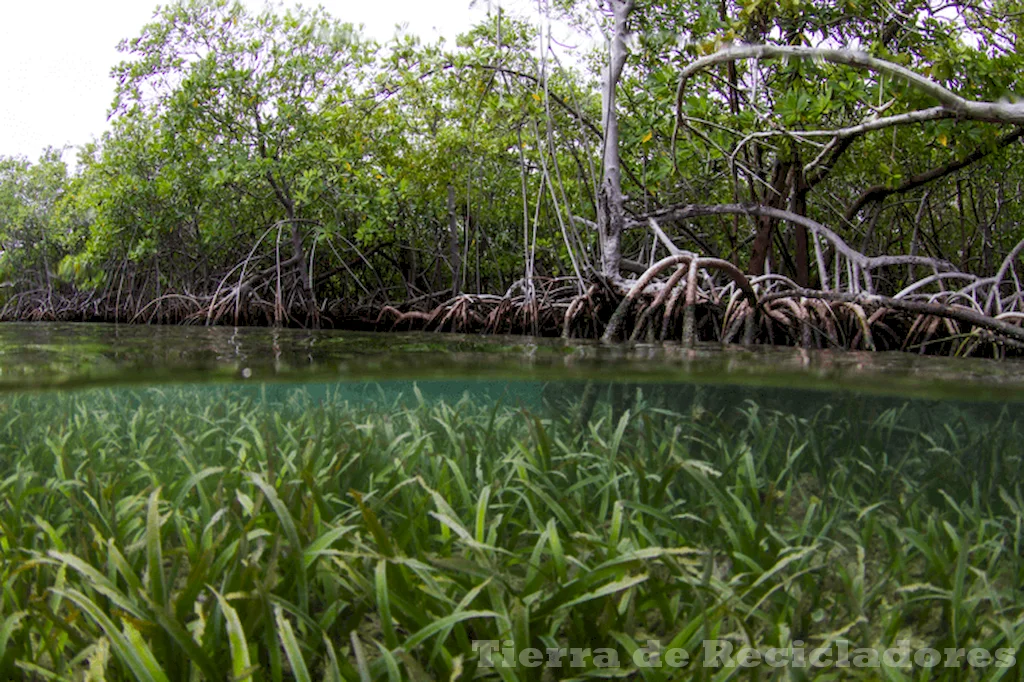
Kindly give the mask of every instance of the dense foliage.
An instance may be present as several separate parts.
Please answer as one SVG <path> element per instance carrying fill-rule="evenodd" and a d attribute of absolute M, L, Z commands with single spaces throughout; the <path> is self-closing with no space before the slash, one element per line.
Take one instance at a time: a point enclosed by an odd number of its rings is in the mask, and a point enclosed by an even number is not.
<path fill-rule="evenodd" d="M 461 292 L 502 295 L 515 286 L 531 294 L 538 278 L 571 277 L 582 283 L 601 270 L 602 144 L 610 130 L 600 93 L 608 60 L 603 49 L 568 51 L 551 41 L 547 28 L 552 18 L 572 23 L 591 36 L 609 35 L 615 22 L 582 3 L 562 0 L 541 16 L 513 17 L 498 9 L 451 47 L 401 36 L 382 46 L 321 10 L 269 8 L 256 13 L 228 0 L 181 0 L 160 9 L 139 35 L 119 45 L 125 59 L 112 70 L 116 85 L 112 131 L 80 151 L 74 172 L 66 171 L 56 151 L 36 161 L 0 159 L 0 294 L 7 316 L 319 324 L 390 304 L 432 305 Z M 625 28 L 632 34 L 614 99 L 625 215 L 631 225 L 682 204 L 749 203 L 784 209 L 815 219 L 867 254 L 906 253 L 930 256 L 977 275 L 991 275 L 1020 237 L 1020 128 L 930 110 L 935 94 L 883 73 L 812 59 L 731 60 L 679 82 L 682 69 L 724 46 L 740 43 L 855 48 L 894 62 L 969 100 L 1012 99 L 1024 78 L 1016 48 L 1020 14 L 1018 2 L 951 3 L 935 9 L 865 0 L 837 2 L 687 2 L 632 3 Z M 733 262 L 751 274 L 783 273 L 804 287 L 823 281 L 807 231 L 767 217 L 722 216 L 676 221 L 669 228 L 680 246 Z M 645 229 L 625 229 L 622 253 L 626 270 L 651 262 L 656 241 Z M 879 290 L 893 294 L 914 277 L 913 265 L 878 274 Z M 923 110 L 931 114 L 890 126 L 876 122 Z"/>
<path fill-rule="evenodd" d="M 671 387 L 540 385 L 518 387 L 502 399 L 470 389 L 462 398 L 405 385 L 406 392 L 344 385 L 194 386 L 7 395 L 0 398 L 0 675 L 3 679 L 116 680 L 549 680 L 608 674 L 655 681 L 675 679 L 1015 680 L 1019 669 L 996 664 L 992 655 L 1024 645 L 1021 455 L 1022 424 L 1016 411 L 846 396 L 762 392 L 766 404 L 738 403 L 736 390 Z M 937 667 L 704 667 L 704 639 L 758 648 L 848 647 L 851 652 L 899 647 L 990 651 L 986 665 L 961 658 Z M 497 640 L 501 649 L 592 647 L 575 668 L 517 664 L 488 668 L 473 640 Z M 640 668 L 633 661 L 637 647 L 686 650 L 691 667 Z"/>

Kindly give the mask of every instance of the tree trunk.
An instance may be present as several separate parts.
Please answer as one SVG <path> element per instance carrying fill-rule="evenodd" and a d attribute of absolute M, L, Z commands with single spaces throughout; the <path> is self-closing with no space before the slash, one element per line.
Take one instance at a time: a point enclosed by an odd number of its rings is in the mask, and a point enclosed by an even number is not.
<path fill-rule="evenodd" d="M 291 235 L 293 251 L 293 257 L 297 259 L 297 264 L 303 295 L 306 300 L 307 313 L 309 317 L 309 323 L 315 328 L 319 328 L 319 313 L 316 303 L 303 245 L 303 236 L 295 219 L 291 216 Z"/>
<path fill-rule="evenodd" d="M 449 223 L 449 257 L 451 262 L 452 276 L 452 296 L 458 295 L 460 291 L 461 269 L 457 217 L 455 199 L 455 189 L 454 185 L 449 185 L 447 203 Z"/>
<path fill-rule="evenodd" d="M 633 8 L 633 0 L 606 0 L 615 20 L 610 47 L 610 58 L 602 95 L 603 121 L 603 176 L 598 195 L 598 229 L 601 246 L 601 271 L 603 276 L 612 281 L 620 279 L 621 237 L 625 221 L 624 202 L 621 186 L 621 172 L 619 158 L 619 133 L 616 106 L 616 89 L 626 60 L 627 50 L 625 42 L 627 19 Z"/>
<path fill-rule="evenodd" d="M 810 287 L 809 261 L 810 263 L 808 232 L 806 226 L 799 225 L 795 227 L 795 281 L 802 287 Z M 807 212 L 807 196 L 810 190 L 804 176 L 802 164 L 797 158 L 795 167 L 794 184 L 790 210 L 797 215 L 806 216 Z"/>
<path fill-rule="evenodd" d="M 758 217 L 757 226 L 757 233 L 753 242 L 751 256 L 748 266 L 748 274 L 755 276 L 762 275 L 765 271 L 765 264 L 771 244 L 776 220 L 766 216 Z M 791 162 L 776 160 L 773 166 L 771 186 L 772 190 L 765 199 L 764 204 L 769 207 L 779 209 L 787 206 L 790 189 L 790 177 L 793 166 Z"/>
<path fill-rule="evenodd" d="M 290 225 L 290 233 L 294 257 L 298 271 L 300 284 L 306 305 L 309 324 L 316 328 L 320 327 L 319 313 L 313 291 L 312 283 L 306 259 L 303 243 L 303 237 L 296 214 L 295 206 L 290 194 L 290 190 L 285 182 L 276 180 L 272 173 L 268 171 L 266 177 L 278 200 L 285 210 L 286 218 Z"/>

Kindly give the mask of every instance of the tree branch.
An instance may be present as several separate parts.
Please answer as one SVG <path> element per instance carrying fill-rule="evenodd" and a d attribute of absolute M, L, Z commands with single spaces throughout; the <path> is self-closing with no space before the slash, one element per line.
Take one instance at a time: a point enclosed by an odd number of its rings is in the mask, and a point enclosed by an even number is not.
<path fill-rule="evenodd" d="M 957 269 L 951 264 L 945 261 L 919 256 L 882 256 L 870 257 L 852 248 L 835 232 L 814 220 L 789 211 L 756 204 L 721 204 L 717 205 L 687 205 L 668 208 L 648 215 L 627 224 L 626 228 L 634 228 L 649 224 L 647 220 L 683 220 L 698 217 L 716 215 L 734 215 L 763 216 L 802 226 L 827 239 L 833 244 L 837 251 L 864 270 L 871 270 L 879 267 L 906 264 L 922 265 L 939 270 L 953 271 Z"/>
<path fill-rule="evenodd" d="M 865 53 L 852 50 L 790 46 L 754 45 L 736 45 L 694 61 L 681 72 L 677 95 L 677 113 L 682 107 L 682 98 L 686 81 L 699 71 L 718 64 L 744 59 L 767 59 L 785 57 L 810 58 L 892 76 L 906 82 L 912 87 L 936 99 L 943 108 L 958 118 L 1001 123 L 1024 124 L 1024 103 L 1010 102 L 981 102 L 966 100 L 940 84 L 898 64 L 875 58 Z"/>
<path fill-rule="evenodd" d="M 1001 137 L 991 149 L 979 148 L 962 159 L 956 160 L 911 177 L 905 182 L 894 188 L 890 188 L 883 185 L 877 185 L 866 190 L 850 205 L 845 214 L 845 219 L 850 222 L 864 206 L 870 203 L 879 202 L 892 195 L 906 193 L 933 181 L 940 179 L 958 171 L 1006 147 L 1020 139 L 1024 134 L 1024 126 Z"/>

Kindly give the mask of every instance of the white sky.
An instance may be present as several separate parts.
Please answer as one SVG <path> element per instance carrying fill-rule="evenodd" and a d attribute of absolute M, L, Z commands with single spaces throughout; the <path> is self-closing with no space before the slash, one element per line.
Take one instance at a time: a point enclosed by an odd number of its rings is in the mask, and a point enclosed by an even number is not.
<path fill-rule="evenodd" d="M 99 136 L 106 128 L 106 114 L 113 98 L 113 82 L 108 72 L 121 58 L 115 47 L 121 39 L 135 37 L 152 16 L 159 0 L 5 0 L 0 11 L 0 155 L 23 155 L 34 161 L 46 146 L 79 145 Z M 471 10 L 469 0 L 319 0 L 330 13 L 342 21 L 365 24 L 366 35 L 384 40 L 392 35 L 396 23 L 408 23 L 408 32 L 429 40 L 444 35 L 451 43 L 455 36 L 486 15 L 487 0 L 478 0 Z M 258 8 L 266 4 L 261 0 L 245 0 L 248 5 Z M 317 0 L 308 0 L 302 4 L 316 6 Z"/>

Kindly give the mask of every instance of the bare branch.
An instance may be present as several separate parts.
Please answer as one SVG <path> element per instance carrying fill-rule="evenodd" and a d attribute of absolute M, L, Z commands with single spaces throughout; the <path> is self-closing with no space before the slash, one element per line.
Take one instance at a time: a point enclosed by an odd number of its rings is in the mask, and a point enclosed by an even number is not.
<path fill-rule="evenodd" d="M 993 280 L 993 286 L 985 305 L 985 312 L 991 313 L 993 304 L 998 297 L 999 288 L 1007 272 L 1012 267 L 1013 263 L 1018 256 L 1024 249 L 1024 240 L 1021 240 L 1007 256 L 1001 265 Z"/>
<path fill-rule="evenodd" d="M 1010 102 L 980 102 L 967 100 L 936 82 L 900 65 L 873 57 L 865 53 L 853 50 L 791 46 L 753 45 L 737 45 L 724 49 L 695 61 L 681 72 L 677 95 L 677 111 L 682 109 L 682 97 L 687 79 L 700 71 L 718 64 L 744 59 L 767 59 L 785 57 L 810 58 L 892 76 L 906 82 L 913 87 L 937 100 L 943 108 L 958 118 L 1012 124 L 1024 124 L 1024 103 Z"/>
<path fill-rule="evenodd" d="M 693 256 L 693 253 L 679 249 L 665 233 L 653 218 L 649 218 L 649 224 L 655 235 L 665 248 L 669 251 L 670 255 L 679 255 L 683 254 Z"/>
<path fill-rule="evenodd" d="M 852 248 L 832 230 L 812 219 L 784 210 L 756 204 L 721 204 L 717 205 L 688 205 L 669 208 L 649 215 L 644 219 L 681 220 L 703 216 L 720 215 L 735 215 L 764 216 L 802 226 L 831 242 L 836 250 L 862 269 L 868 271 L 880 267 L 904 264 L 922 265 L 939 270 L 956 270 L 955 266 L 945 261 L 919 256 L 882 256 L 870 257 Z M 628 224 L 627 228 L 638 227 L 644 223 L 638 220 Z"/>

